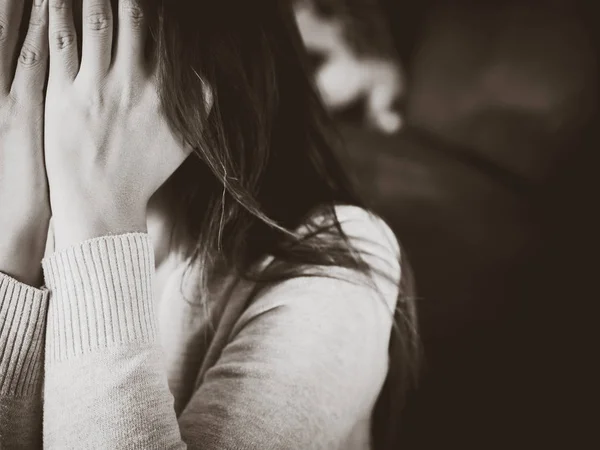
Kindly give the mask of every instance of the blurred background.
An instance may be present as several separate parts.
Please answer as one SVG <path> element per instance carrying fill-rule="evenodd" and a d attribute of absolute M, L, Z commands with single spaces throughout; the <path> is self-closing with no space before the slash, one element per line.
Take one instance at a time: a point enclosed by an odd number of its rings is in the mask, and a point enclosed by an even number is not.
<path fill-rule="evenodd" d="M 594 2 L 551 0 L 546 1 L 388 0 L 294 0 L 302 35 L 313 59 L 316 81 L 326 102 L 339 121 L 348 147 L 343 156 L 368 202 L 393 226 L 414 268 L 418 289 L 421 333 L 426 357 L 419 389 L 411 397 L 403 422 L 407 448 L 595 448 L 587 439 L 595 421 L 589 411 L 597 410 L 593 386 L 595 316 L 590 311 L 598 298 L 598 208 L 600 147 L 598 112 L 598 60 L 600 16 L 595 12 Z"/>

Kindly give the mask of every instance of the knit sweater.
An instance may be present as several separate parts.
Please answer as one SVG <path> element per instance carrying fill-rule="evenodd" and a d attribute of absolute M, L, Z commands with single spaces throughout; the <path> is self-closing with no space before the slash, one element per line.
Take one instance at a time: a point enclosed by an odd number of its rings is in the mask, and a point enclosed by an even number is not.
<path fill-rule="evenodd" d="M 370 417 L 387 372 L 387 352 L 400 275 L 398 245 L 390 229 L 380 220 L 355 207 L 339 207 L 338 213 L 342 226 L 358 250 L 369 252 L 367 262 L 381 273 L 368 282 L 349 269 L 327 268 L 323 277 L 304 277 L 283 281 L 249 299 L 253 284 L 230 277 L 212 290 L 209 311 L 197 307 L 189 296 L 194 290 L 181 283 L 184 266 L 173 269 L 160 297 L 154 300 L 154 264 L 152 244 L 147 234 L 108 236 L 87 241 L 48 256 L 43 262 L 46 288 L 36 290 L 0 273 L 0 449 L 20 449 L 50 448 L 69 449 L 303 449 L 369 450 Z"/>

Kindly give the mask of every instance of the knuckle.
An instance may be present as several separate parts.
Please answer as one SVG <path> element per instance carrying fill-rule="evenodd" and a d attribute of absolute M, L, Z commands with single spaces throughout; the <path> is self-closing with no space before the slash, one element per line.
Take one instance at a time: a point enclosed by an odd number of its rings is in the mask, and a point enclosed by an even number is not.
<path fill-rule="evenodd" d="M 68 0 L 50 0 L 49 5 L 51 9 L 59 10 L 63 10 L 67 9 L 69 5 Z"/>
<path fill-rule="evenodd" d="M 94 32 L 105 32 L 109 31 L 112 27 L 112 19 L 111 14 L 103 10 L 99 10 L 89 13 L 86 19 L 87 25 L 90 30 Z"/>
<path fill-rule="evenodd" d="M 28 68 L 32 68 L 38 66 L 41 62 L 43 58 L 42 52 L 32 44 L 25 42 L 21 50 L 19 57 L 19 63 Z"/>
<path fill-rule="evenodd" d="M 66 29 L 62 29 L 54 32 L 51 39 L 55 47 L 61 50 L 67 49 L 74 45 L 76 38 L 75 34 L 72 30 Z"/>
<path fill-rule="evenodd" d="M 32 17 L 29 23 L 29 31 L 39 32 L 44 28 L 45 24 L 44 22 L 33 16 Z"/>
<path fill-rule="evenodd" d="M 122 17 L 126 18 L 128 22 L 135 26 L 141 26 L 144 20 L 144 15 L 143 10 L 140 6 L 137 1 L 131 0 L 121 2 L 120 10 Z"/>
<path fill-rule="evenodd" d="M 45 27 L 45 23 L 32 15 L 32 17 L 29 23 L 29 28 L 28 33 L 33 35 L 36 39 L 37 38 L 41 37 L 44 32 Z"/>
<path fill-rule="evenodd" d="M 43 27 L 48 24 L 48 14 L 46 13 L 46 9 L 44 3 L 37 0 L 34 0 L 33 3 L 30 18 L 30 28 L 34 27 L 38 28 Z"/>
<path fill-rule="evenodd" d="M 45 15 L 45 6 L 43 0 L 42 1 L 38 0 L 34 0 L 32 3 L 31 8 L 31 17 L 37 16 L 38 17 Z"/>

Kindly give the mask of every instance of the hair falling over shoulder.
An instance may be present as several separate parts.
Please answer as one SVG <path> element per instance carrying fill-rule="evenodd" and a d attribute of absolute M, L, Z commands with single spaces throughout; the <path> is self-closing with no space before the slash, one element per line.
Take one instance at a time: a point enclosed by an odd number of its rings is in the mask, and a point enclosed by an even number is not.
<path fill-rule="evenodd" d="M 195 266 L 203 268 L 202 287 L 206 287 L 210 272 L 218 263 L 244 276 L 257 278 L 266 283 L 297 276 L 301 267 L 331 265 L 356 269 L 366 273 L 370 268 L 351 249 L 335 215 L 334 205 L 363 205 L 336 156 L 337 136 L 309 75 L 307 58 L 289 0 L 221 0 L 217 2 L 180 0 L 139 0 L 150 25 L 148 55 L 154 57 L 159 69 L 162 106 L 172 128 L 194 148 L 195 152 L 168 182 L 177 211 L 176 242 L 182 242 Z M 402 284 L 391 342 L 389 375 L 377 405 L 373 429 L 375 448 L 399 448 L 397 423 L 407 392 L 415 385 L 419 351 L 412 279 L 406 264 L 402 264 Z M 293 232 L 318 209 L 334 221 L 302 239 Z M 259 274 L 252 273 L 253 264 L 266 255 L 272 255 L 282 262 Z M 212 108 L 206 105 L 206 88 L 212 93 Z"/>

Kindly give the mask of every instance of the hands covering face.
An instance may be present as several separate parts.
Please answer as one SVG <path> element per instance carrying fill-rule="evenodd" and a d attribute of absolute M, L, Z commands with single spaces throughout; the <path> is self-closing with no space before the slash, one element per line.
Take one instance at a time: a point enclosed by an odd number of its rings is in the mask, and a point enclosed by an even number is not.
<path fill-rule="evenodd" d="M 14 179 L 0 175 L 0 217 L 21 214 L 20 223 L 33 218 L 17 210 L 21 207 L 40 211 L 50 203 L 57 250 L 92 237 L 145 230 L 147 202 L 156 190 L 168 179 L 192 150 L 173 135 L 161 111 L 155 68 L 143 58 L 147 29 L 141 9 L 135 0 L 118 0 L 118 10 L 114 11 L 109 0 L 82 0 L 82 51 L 79 55 L 71 0 L 34 0 L 28 37 L 21 50 L 16 50 L 23 0 L 0 0 L 0 82 L 3 89 L 0 98 L 0 174 L 11 173 Z M 16 193 L 10 209 L 5 213 L 4 200 L 10 190 Z M 45 99 L 42 91 L 49 63 L 49 76 Z M 20 51 L 16 69 L 12 62 Z M 119 34 L 113 34 L 115 20 Z"/>

